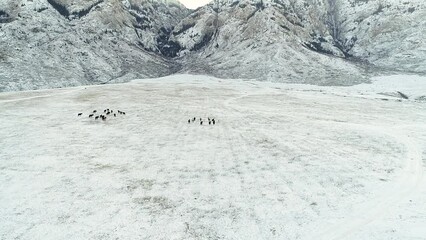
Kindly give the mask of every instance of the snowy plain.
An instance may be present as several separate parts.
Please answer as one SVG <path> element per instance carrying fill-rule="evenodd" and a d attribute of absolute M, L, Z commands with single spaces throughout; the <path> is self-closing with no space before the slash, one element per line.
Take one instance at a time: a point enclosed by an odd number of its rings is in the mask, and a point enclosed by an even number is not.
<path fill-rule="evenodd" d="M 331 87 L 221 79 L 204 76 L 178 75 L 157 79 L 136 80 L 129 83 L 35 91 L 0 93 L 0 239 L 282 239 L 426 239 L 426 181 L 424 177 L 426 158 L 426 78 L 415 76 L 391 76 L 374 78 L 372 83 L 348 87 Z M 88 114 L 95 109 L 101 111 L 106 108 L 125 111 L 126 115 L 108 118 L 105 122 L 88 118 Z M 217 119 L 217 125 L 188 124 L 187 120 L 192 117 Z M 404 100 L 397 90 L 410 98 Z"/>

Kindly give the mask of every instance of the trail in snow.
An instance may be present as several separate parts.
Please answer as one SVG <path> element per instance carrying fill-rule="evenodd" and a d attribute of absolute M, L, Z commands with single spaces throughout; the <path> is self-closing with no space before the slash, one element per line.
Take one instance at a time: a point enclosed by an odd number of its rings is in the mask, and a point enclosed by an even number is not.
<path fill-rule="evenodd" d="M 422 149 L 417 142 L 413 140 L 404 133 L 401 133 L 400 126 L 394 126 L 390 127 L 382 126 L 373 126 L 365 124 L 357 124 L 334 121 L 323 121 L 328 125 L 332 126 L 336 124 L 363 132 L 375 132 L 379 135 L 385 136 L 389 136 L 397 142 L 401 143 L 405 148 L 406 153 L 404 157 L 405 165 L 399 176 L 389 184 L 384 190 L 382 189 L 376 193 L 374 199 L 371 199 L 364 203 L 355 205 L 353 211 L 353 215 L 346 216 L 338 223 L 329 226 L 325 226 L 326 230 L 319 234 L 313 233 L 312 239 L 348 239 L 356 231 L 374 221 L 379 220 L 382 216 L 391 212 L 393 207 L 395 207 L 404 200 L 410 199 L 413 194 L 417 194 L 417 190 L 421 190 L 423 177 L 423 162 Z M 227 106 L 238 110 L 237 104 L 232 105 L 233 102 L 246 98 L 257 96 L 267 95 L 278 96 L 277 91 L 269 90 L 269 92 L 261 94 L 257 93 L 251 94 L 245 94 L 238 97 L 228 99 L 224 104 Z M 276 114 L 276 112 L 271 113 L 263 109 L 254 110 L 261 115 Z"/>
<path fill-rule="evenodd" d="M 422 183 L 424 171 L 423 164 L 422 148 L 418 144 L 418 143 L 406 135 L 406 133 L 401 133 L 396 127 L 390 128 L 379 126 L 358 125 L 342 123 L 351 128 L 357 128 L 361 130 L 367 130 L 376 132 L 382 135 L 387 135 L 392 137 L 396 141 L 401 143 L 405 148 L 406 153 L 404 157 L 405 165 L 400 175 L 383 190 L 376 193 L 375 199 L 372 199 L 367 202 L 355 207 L 354 215 L 345 216 L 343 220 L 339 224 L 334 224 L 327 230 L 320 234 L 311 239 L 345 239 L 351 237 L 356 231 L 374 221 L 378 221 L 384 215 L 389 214 L 403 201 L 412 198 L 414 194 L 418 194 L 419 190 L 422 190 Z"/>

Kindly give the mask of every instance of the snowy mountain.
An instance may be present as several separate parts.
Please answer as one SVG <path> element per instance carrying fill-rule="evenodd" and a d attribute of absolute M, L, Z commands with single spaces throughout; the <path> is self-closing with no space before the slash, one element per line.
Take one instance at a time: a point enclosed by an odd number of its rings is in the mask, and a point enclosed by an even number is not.
<path fill-rule="evenodd" d="M 395 69 L 400 71 L 420 73 L 426 74 L 426 41 L 424 41 L 426 34 L 426 2 L 422 0 L 353 0 L 347 1 L 339 0 L 335 7 L 335 14 L 337 21 L 336 38 L 350 55 L 367 61 L 375 65 L 389 69 Z"/>
<path fill-rule="evenodd" d="M 325 84 L 351 84 L 362 81 L 361 69 L 344 59 L 344 53 L 333 45 L 333 39 L 329 30 L 326 25 L 326 9 L 319 4 L 313 4 L 306 7 L 303 2 L 267 1 L 244 0 L 242 1 L 223 1 L 203 7 L 186 18 L 175 28 L 171 39 L 179 44 L 182 48 L 181 55 L 188 71 L 200 73 L 206 72 L 220 77 L 237 78 L 253 78 L 280 81 Z M 317 50 L 313 50 L 315 42 L 319 38 L 317 46 L 322 46 Z M 334 55 L 321 54 L 317 52 L 326 52 Z"/>
<path fill-rule="evenodd" d="M 246 78 L 272 81 L 306 83 L 325 85 L 351 85 L 369 80 L 366 72 L 381 70 L 426 73 L 426 44 L 423 38 L 426 34 L 426 3 L 418 0 L 219 0 L 193 11 L 187 9 L 177 1 L 169 0 L 1 0 L 0 5 L 0 91 L 44 88 L 125 81 L 136 78 L 163 76 L 178 72 L 187 72 L 213 75 L 224 78 Z"/>
<path fill-rule="evenodd" d="M 182 49 L 179 54 L 183 57 L 187 72 L 207 73 L 222 77 L 235 77 L 265 79 L 269 80 L 321 84 L 353 84 L 363 80 L 363 65 L 372 64 L 387 69 L 425 73 L 425 56 L 426 43 L 422 40 L 425 35 L 426 14 L 426 4 L 420 1 L 331 0 L 220 0 L 198 10 L 183 20 L 175 29 L 171 37 Z"/>
<path fill-rule="evenodd" d="M 0 91 L 32 89 L 71 86 L 86 84 L 96 84 L 108 82 L 118 82 L 138 78 L 162 76 L 178 71 L 177 64 L 159 55 L 161 49 L 157 47 L 158 36 L 162 33 L 162 29 L 170 29 L 175 22 L 187 15 L 187 9 L 176 1 L 166 1 L 130 0 L 123 1 L 115 0 L 90 1 L 80 0 L 42 0 L 24 1 L 8 0 L 1 1 L 0 10 L 0 86 Z"/>

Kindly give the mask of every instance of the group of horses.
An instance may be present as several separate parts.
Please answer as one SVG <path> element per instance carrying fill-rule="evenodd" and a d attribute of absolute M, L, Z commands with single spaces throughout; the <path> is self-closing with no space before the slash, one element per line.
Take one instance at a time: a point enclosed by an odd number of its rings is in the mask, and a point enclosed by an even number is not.
<path fill-rule="evenodd" d="M 123 111 L 117 110 L 117 113 L 113 112 L 115 111 L 111 109 L 104 109 L 103 112 L 103 114 L 97 115 L 98 111 L 97 110 L 93 110 L 88 116 L 89 118 L 93 118 L 96 120 L 100 119 L 104 121 L 108 120 L 107 119 L 107 116 L 112 116 L 117 117 L 117 114 L 124 115 L 126 115 L 127 114 Z M 79 116 L 79 117 L 83 115 L 81 112 L 76 115 Z M 95 116 L 96 115 L 98 116 Z"/>
<path fill-rule="evenodd" d="M 214 125 L 216 124 L 216 120 L 213 118 L 208 117 L 207 120 L 209 125 Z M 195 123 L 197 119 L 196 117 L 191 118 L 193 119 L 188 119 L 188 124 Z M 204 124 L 204 120 L 206 119 L 199 118 L 199 124 L 202 125 Z"/>

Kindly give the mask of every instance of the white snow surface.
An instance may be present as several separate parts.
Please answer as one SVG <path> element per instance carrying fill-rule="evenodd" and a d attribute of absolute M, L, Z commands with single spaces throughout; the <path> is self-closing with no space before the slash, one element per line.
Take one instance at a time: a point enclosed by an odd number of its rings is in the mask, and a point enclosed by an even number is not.
<path fill-rule="evenodd" d="M 421 97 L 426 95 L 426 78 L 415 76 L 390 76 L 374 78 L 372 83 L 349 87 L 332 87 L 222 79 L 204 76 L 177 75 L 158 79 L 137 80 L 129 83 L 33 91 L 0 93 L 0 239 L 280 239 L 426 239 L 426 181 L 424 177 L 426 158 L 426 106 Z M 95 109 L 101 111 L 107 108 L 125 111 L 126 115 L 111 116 L 104 122 L 88 118 L 88 114 Z M 191 117 L 216 118 L 217 124 L 213 126 L 186 123 Z M 409 99 L 390 94 L 402 91 Z M 78 111 L 84 113 L 82 117 L 77 116 Z"/>

